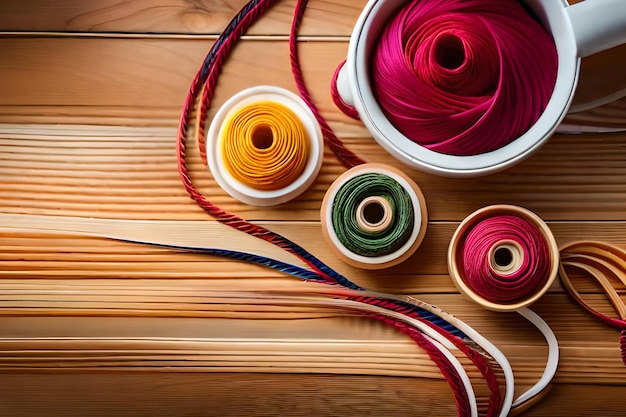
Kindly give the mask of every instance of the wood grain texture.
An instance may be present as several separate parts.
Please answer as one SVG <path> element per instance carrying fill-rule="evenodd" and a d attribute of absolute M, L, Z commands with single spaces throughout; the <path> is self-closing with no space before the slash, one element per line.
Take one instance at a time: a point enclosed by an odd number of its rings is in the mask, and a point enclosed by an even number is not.
<path fill-rule="evenodd" d="M 0 70 L 5 76 L 0 79 L 0 122 L 41 123 L 131 124 L 176 126 L 190 83 L 213 42 L 213 38 L 140 38 L 61 36 L 13 36 L 0 37 Z M 229 97 L 244 88 L 260 84 L 270 84 L 296 91 L 290 69 L 286 38 L 270 39 L 253 37 L 238 44 L 224 68 L 212 105 L 213 112 Z M 347 56 L 348 40 L 335 40 L 323 37 L 316 37 L 300 43 L 301 57 L 306 82 L 313 86 L 324 86 L 310 89 L 316 104 L 330 121 L 357 124 L 338 111 L 333 104 L 328 89 L 335 67 Z M 611 91 L 626 90 L 626 73 L 623 62 L 626 45 L 607 52 L 606 56 L 595 55 L 584 62 L 575 103 L 591 101 L 604 97 Z M 572 121 L 585 122 L 585 114 L 593 121 L 593 111 L 572 115 Z M 609 120 L 613 125 L 624 127 L 626 123 L 618 116 Z M 603 117 L 609 119 L 610 110 Z"/>
<path fill-rule="evenodd" d="M 395 377 L 382 377 L 299 375 L 164 373 L 149 374 L 132 372 L 95 374 L 91 373 L 51 374 L 17 372 L 4 375 L 0 382 L 2 399 L 0 411 L 16 417 L 63 416 L 155 416 L 239 416 L 243 413 L 261 416 L 275 416 L 279 414 L 294 416 L 329 415 L 387 415 L 397 413 L 396 403 L 408 415 L 433 415 L 432 410 L 438 410 L 437 415 L 455 415 L 445 382 Z M 531 409 L 525 416 L 546 417 L 565 415 L 575 417 L 586 417 L 590 415 L 621 416 L 626 403 L 623 387 L 585 384 L 556 384 L 541 406 Z M 579 399 L 580 405 L 572 408 L 572 399 Z M 33 388 L 27 392 L 19 388 L 25 386 Z M 348 386 L 352 395 L 345 395 Z"/>
<path fill-rule="evenodd" d="M 265 268 L 219 258 L 66 233 L 3 229 L 2 214 L 12 214 L 184 222 L 183 230 L 201 230 L 211 219 L 188 199 L 176 172 L 175 132 L 188 87 L 208 49 L 244 1 L 118 0 L 0 1 L 0 375 L 0 416 L 151 416 L 398 415 L 455 415 L 450 389 L 429 359 L 403 336 L 363 318 L 315 308 L 257 310 L 254 306 L 217 306 L 207 295 L 210 291 L 235 288 L 255 289 L 294 286 L 298 282 Z M 460 317 L 493 341 L 505 352 L 514 367 L 519 391 L 533 383 L 541 372 L 547 349 L 540 335 L 517 315 L 493 313 L 476 307 L 459 295 L 447 274 L 446 249 L 456 226 L 470 212 L 488 204 L 507 203 L 528 207 L 547 221 L 560 245 L 576 239 L 598 239 L 626 247 L 626 133 L 555 135 L 535 156 L 503 173 L 471 180 L 437 178 L 405 167 L 381 150 L 361 124 L 344 116 L 333 106 L 328 88 L 335 66 L 345 57 L 352 27 L 366 1 L 311 0 L 303 23 L 299 46 L 305 74 L 315 101 L 347 146 L 368 161 L 394 164 L 407 172 L 423 189 L 431 218 L 423 245 L 406 263 L 379 272 L 363 271 L 343 264 L 329 249 L 320 232 L 319 209 L 326 188 L 344 170 L 327 149 L 320 175 L 306 194 L 278 208 L 255 208 L 237 202 L 218 187 L 191 144 L 188 158 L 195 184 L 217 204 L 294 240 L 360 285 L 381 291 L 413 295 Z M 551 325 L 559 338 L 561 359 L 554 386 L 547 397 L 524 416 L 619 416 L 626 405 L 626 370 L 619 358 L 618 332 L 596 321 L 571 301 L 557 282 L 533 308 Z M 255 24 L 228 60 L 218 84 L 211 114 L 231 95 L 248 86 L 268 83 L 296 91 L 289 66 L 287 38 L 295 1 L 280 0 Z M 583 60 L 575 103 L 591 101 L 626 88 L 625 45 Z M 626 99 L 568 116 L 567 123 L 626 129 Z M 614 314 L 598 288 L 577 276 L 584 298 L 604 313 Z M 481 409 L 485 407 L 485 390 L 475 372 L 464 362 L 477 385 Z M 253 342 L 262 336 L 271 341 L 263 348 Z"/>
<path fill-rule="evenodd" d="M 163 0 L 149 1 L 136 0 L 121 2 L 114 0 L 100 0 L 96 2 L 82 2 L 78 0 L 63 0 L 52 3 L 42 0 L 30 0 L 25 3 L 11 0 L 2 2 L 0 6 L 0 31 L 44 31 L 126 33 L 151 34 L 158 33 L 181 34 L 219 34 L 228 22 L 248 1 L 241 0 L 206 1 Z M 302 26 L 302 34 L 321 36 L 350 36 L 353 25 L 366 1 L 358 0 L 347 2 L 336 0 L 311 0 L 307 9 L 306 18 Z M 251 28 L 249 33 L 255 35 L 283 35 L 288 34 L 293 14 L 294 1 L 279 1 Z"/>
<path fill-rule="evenodd" d="M 122 274 L 129 278 L 162 279 L 167 278 L 184 280 L 207 277 L 224 278 L 232 277 L 241 278 L 260 276 L 267 277 L 280 277 L 278 272 L 244 263 L 227 262 L 222 259 L 205 255 L 179 253 L 173 250 L 101 239 L 53 234 L 30 233 L 21 231 L 16 233 L 4 232 L 0 233 L 2 239 L 0 273 L 5 278 L 21 275 L 31 278 L 90 278 L 113 279 Z M 431 223 L 424 242 L 413 256 L 404 263 L 381 271 L 361 270 L 342 263 L 330 249 L 321 235 L 321 226 L 316 222 L 259 222 L 301 245 L 326 263 L 362 286 L 386 292 L 403 293 L 457 292 L 447 274 L 446 251 L 457 224 L 452 222 Z M 563 244 L 580 239 L 595 239 L 626 246 L 626 222 L 558 222 L 550 224 L 558 243 Z"/>
<path fill-rule="evenodd" d="M 0 192 L 0 206 L 4 212 L 32 214 L 143 219 L 205 219 L 205 215 L 187 196 L 179 183 L 173 144 L 176 131 L 172 128 L 77 127 L 73 128 L 35 127 L 0 127 L 0 174 L 4 180 Z M 437 221 L 459 221 L 473 211 L 487 204 L 509 203 L 525 206 L 547 220 L 626 220 L 626 187 L 622 179 L 626 173 L 626 149 L 623 145 L 623 134 L 556 135 L 535 155 L 526 161 L 500 174 L 471 180 L 439 178 L 402 166 L 420 186 L 426 198 L 430 219 Z M 318 220 L 321 201 L 328 186 L 344 170 L 332 153 L 326 152 L 322 169 L 314 185 L 298 199 L 285 205 L 281 217 L 286 220 Z M 254 208 L 240 203 L 223 192 L 202 164 L 196 145 L 190 143 L 188 163 L 198 187 L 217 204 L 252 220 L 272 220 L 276 214 L 273 209 Z M 363 136 L 362 129 L 336 123 L 336 129 L 348 146 L 368 161 L 398 164 L 371 139 Z"/>

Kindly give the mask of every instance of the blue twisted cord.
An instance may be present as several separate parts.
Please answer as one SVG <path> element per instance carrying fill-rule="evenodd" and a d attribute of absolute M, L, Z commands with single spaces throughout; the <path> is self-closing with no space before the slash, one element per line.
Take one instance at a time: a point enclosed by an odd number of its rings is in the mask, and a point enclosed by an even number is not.
<path fill-rule="evenodd" d="M 250 263 L 270 268 L 303 280 L 323 283 L 327 283 L 326 278 L 314 271 L 295 265 L 261 255 L 225 249 L 165 244 L 133 240 L 114 238 L 117 240 L 132 243 L 192 253 L 203 254 L 217 256 Z M 385 301 L 391 301 L 402 308 L 401 312 L 405 314 L 417 313 L 421 318 L 434 324 L 463 339 L 468 339 L 467 335 L 446 320 L 434 313 L 430 311 L 405 301 L 401 300 L 386 298 L 376 298 L 367 296 L 363 298 L 368 300 L 370 304 L 377 305 Z M 338 284 L 344 287 L 355 290 L 364 290 L 353 283 L 353 288 Z"/>

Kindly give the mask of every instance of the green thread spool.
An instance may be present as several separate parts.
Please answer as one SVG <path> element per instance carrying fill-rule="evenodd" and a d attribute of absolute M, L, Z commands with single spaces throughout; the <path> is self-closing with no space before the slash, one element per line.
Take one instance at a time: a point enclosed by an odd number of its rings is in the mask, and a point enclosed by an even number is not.
<path fill-rule="evenodd" d="M 323 232 L 332 249 L 342 259 L 351 265 L 367 269 L 379 269 L 395 265 L 407 259 L 417 248 L 421 242 L 425 233 L 427 221 L 425 201 L 420 189 L 410 178 L 400 171 L 392 167 L 380 164 L 363 164 L 351 169 L 338 178 L 330 187 L 323 200 L 321 215 Z"/>
<path fill-rule="evenodd" d="M 389 176 L 378 173 L 366 173 L 355 176 L 341 186 L 333 202 L 332 215 L 332 225 L 339 240 L 348 250 L 359 255 L 369 257 L 375 257 L 389 254 L 397 250 L 404 245 L 412 233 L 414 218 L 414 211 L 409 194 L 396 180 Z M 387 227 L 380 229 L 367 226 L 380 224 L 382 218 L 376 222 L 368 221 L 366 208 L 379 207 L 381 212 L 387 214 L 386 218 L 391 219 Z M 385 200 L 393 213 L 385 212 L 384 206 L 371 198 L 374 196 Z M 368 204 L 361 204 L 367 199 L 372 202 Z M 359 206 L 363 208 L 359 217 Z"/>

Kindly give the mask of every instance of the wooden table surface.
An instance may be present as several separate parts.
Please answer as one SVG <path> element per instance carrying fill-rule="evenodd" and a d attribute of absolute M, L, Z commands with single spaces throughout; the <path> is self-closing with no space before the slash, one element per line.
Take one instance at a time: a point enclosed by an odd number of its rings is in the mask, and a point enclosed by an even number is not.
<path fill-rule="evenodd" d="M 188 198 L 176 171 L 175 133 L 187 90 L 208 49 L 244 1 L 119 0 L 0 1 L 0 225 L 16 229 L 0 228 L 0 416 L 85 416 L 398 415 L 453 415 L 455 411 L 449 387 L 423 352 L 397 333 L 359 318 L 316 311 L 285 312 L 260 316 L 234 312 L 228 319 L 206 306 L 203 290 L 281 286 L 293 280 L 266 269 L 237 262 L 68 233 L 45 233 L 26 230 L 33 216 L 149 221 L 153 228 L 170 221 L 189 238 L 214 233 L 213 220 Z M 499 202 L 527 207 L 548 222 L 559 244 L 586 237 L 626 246 L 626 133 L 555 135 L 535 156 L 503 173 L 476 179 L 447 179 L 420 173 L 403 165 L 381 150 L 361 124 L 342 115 L 332 104 L 328 86 L 335 66 L 345 57 L 351 29 L 366 0 L 311 0 L 305 15 L 299 44 L 305 77 L 317 105 L 347 146 L 368 161 L 392 164 L 404 170 L 421 186 L 428 204 L 429 222 L 426 238 L 414 256 L 397 267 L 375 272 L 350 268 L 331 253 L 320 232 L 319 209 L 325 190 L 344 169 L 327 149 L 321 171 L 313 186 L 296 200 L 278 207 L 257 208 L 238 203 L 219 188 L 201 161 L 194 143 L 188 159 L 196 185 L 217 204 L 289 237 L 356 282 L 374 290 L 410 294 L 457 315 L 495 343 L 506 354 L 514 368 L 518 392 L 532 384 L 542 371 L 547 349 L 539 334 L 517 315 L 489 312 L 468 302 L 455 290 L 446 268 L 446 247 L 458 223 L 475 209 Z M 571 301 L 558 282 L 533 308 L 553 327 L 560 344 L 561 361 L 550 394 L 525 416 L 623 415 L 626 404 L 626 369 L 620 359 L 617 331 L 594 320 Z M 279 0 L 252 28 L 230 56 L 218 84 L 212 111 L 240 89 L 264 83 L 295 90 L 286 44 L 295 1 Z M 584 60 L 575 103 L 590 101 L 626 87 L 626 48 L 620 47 Z M 626 128 L 626 99 L 568 117 L 568 124 Z M 609 312 L 611 307 L 591 285 L 584 292 L 602 310 Z M 233 231 L 219 231 L 225 239 L 244 239 Z M 370 359 L 369 365 L 359 361 L 354 352 Z"/>

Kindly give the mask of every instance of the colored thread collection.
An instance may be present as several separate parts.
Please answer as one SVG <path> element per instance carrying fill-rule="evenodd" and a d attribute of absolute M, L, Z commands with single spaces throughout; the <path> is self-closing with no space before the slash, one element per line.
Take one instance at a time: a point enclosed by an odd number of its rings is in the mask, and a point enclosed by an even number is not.
<path fill-rule="evenodd" d="M 522 78 L 509 78 L 512 55 L 495 56 L 500 42 L 507 37 L 493 31 L 509 26 L 518 31 L 523 30 L 518 15 L 503 23 L 484 22 L 479 29 L 462 27 L 469 22 L 459 15 L 449 20 L 462 29 L 449 28 L 433 38 L 428 38 L 429 33 L 410 38 L 403 56 L 416 68 L 426 68 L 421 76 L 446 94 L 410 101 L 398 91 L 395 97 L 410 103 L 437 103 L 437 112 L 449 118 L 425 121 L 419 128 L 433 149 L 448 153 L 478 154 L 503 146 L 534 123 L 544 109 L 554 83 L 555 55 L 550 43 L 531 35 L 524 37 L 524 49 L 539 50 L 543 55 L 531 64 L 542 66 L 547 78 L 530 85 L 521 83 Z M 514 308 L 541 328 L 551 347 L 550 367 L 534 388 L 516 401 L 517 406 L 537 395 L 549 382 L 556 368 L 553 335 L 542 320 L 521 307 L 534 301 L 545 291 L 554 277 L 552 242 L 542 241 L 545 230 L 517 218 L 505 217 L 487 221 L 466 237 L 466 248 L 479 248 L 480 257 L 471 257 L 472 249 L 461 251 L 469 285 L 478 288 L 479 295 Z M 396 249 L 410 241 L 405 232 L 413 226 L 413 235 L 423 233 L 424 229 L 415 229 L 415 225 L 426 220 L 424 215 L 417 221 L 415 214 L 424 212 L 420 204 L 407 198 L 409 188 L 398 187 L 399 183 L 389 176 L 364 174 L 356 176 L 337 186 L 339 198 L 331 204 L 333 230 L 339 230 L 338 241 L 359 256 L 372 257 L 389 255 L 381 247 Z M 319 282 L 339 284 L 363 294 L 363 290 L 327 266 L 296 244 L 277 234 L 223 211 L 204 198 L 191 183 L 184 161 L 184 142 L 192 108 L 202 85 L 206 83 L 201 103 L 202 110 L 198 132 L 200 143 L 207 110 L 220 68 L 233 43 L 268 5 L 269 1 L 251 1 L 224 31 L 209 54 L 191 89 L 179 132 L 179 167 L 184 185 L 192 197 L 208 212 L 230 226 L 271 242 L 303 259 L 312 272 L 261 257 L 216 250 L 206 252 L 255 262 Z M 355 300 L 360 303 L 384 308 L 384 321 L 409 335 L 428 352 L 451 384 L 459 415 L 477 415 L 475 398 L 462 372 L 433 340 L 416 335 L 425 330 L 405 317 L 423 320 L 414 304 L 390 298 L 359 296 Z M 508 378 L 505 399 L 500 402 L 497 379 L 491 369 L 479 360 L 471 340 L 448 329 L 436 319 L 428 325 L 468 356 L 487 380 L 491 392 L 488 415 L 507 415 L 512 404 L 512 377 Z M 295 36 L 306 6 L 306 1 L 298 1 L 290 38 L 293 75 L 302 97 L 321 126 L 326 142 L 346 166 L 356 166 L 364 162 L 346 150 L 315 107 L 305 86 L 299 66 Z M 268 149 L 276 136 L 266 122 L 262 130 L 247 135 L 254 149 Z M 390 24 L 387 35 L 409 23 L 420 23 L 415 9 L 399 13 L 405 22 Z M 501 126 L 493 132 L 506 134 L 492 135 L 469 127 L 494 126 L 494 119 L 511 121 L 504 130 Z M 380 76 L 384 82 L 401 80 L 404 90 L 424 92 L 405 83 L 402 75 L 389 73 Z M 531 97 L 523 96 L 524 109 L 515 107 L 524 91 L 531 91 Z M 489 12 L 510 10 L 499 2 Z M 477 54 L 477 44 L 490 50 L 486 55 Z M 480 281 L 486 272 L 498 283 Z M 378 89 L 379 100 L 384 92 L 393 91 L 393 86 Z M 227 163 L 229 172 L 234 172 L 237 158 Z M 516 118 L 505 119 L 506 111 L 517 111 Z M 389 320 L 389 311 L 398 312 L 397 320 Z M 432 109 L 420 108 L 418 112 L 429 115 Z M 241 165 L 250 164 L 251 158 L 241 158 Z M 393 61 L 381 55 L 379 64 Z M 231 153 L 225 151 L 223 158 L 230 161 Z M 451 103 L 455 114 L 444 107 Z M 409 116 L 395 114 L 405 122 Z M 489 39 L 484 37 L 488 32 L 493 36 Z M 480 2 L 468 2 L 477 7 Z M 429 61 L 437 65 L 422 65 Z M 513 97 L 513 101 L 507 102 L 506 97 Z"/>
<path fill-rule="evenodd" d="M 535 19 L 515 0 L 420 0 L 410 2 L 395 15 L 384 29 L 373 54 L 372 79 L 376 97 L 387 118 L 402 134 L 428 149 L 449 155 L 474 155 L 489 152 L 504 146 L 527 131 L 539 118 L 551 97 L 557 75 L 557 56 L 554 41 Z"/>
<path fill-rule="evenodd" d="M 550 365 L 537 385 L 513 402 L 513 378 L 509 362 L 496 348 L 463 322 L 423 302 L 366 291 L 333 270 L 298 245 L 277 234 L 224 211 L 206 199 L 193 185 L 185 161 L 185 144 L 195 104 L 200 101 L 198 141 L 203 143 L 206 115 L 222 64 L 236 40 L 273 1 L 251 0 L 231 22 L 212 48 L 191 87 L 181 120 L 177 144 L 180 178 L 192 198 L 206 211 L 231 227 L 268 241 L 296 255 L 309 266 L 310 270 L 253 254 L 214 248 L 196 248 L 168 245 L 160 246 L 227 257 L 267 266 L 304 279 L 336 286 L 302 293 L 303 299 L 278 291 L 268 294 L 274 304 L 293 305 L 312 303 L 357 311 L 396 328 L 413 339 L 437 365 L 451 386 L 459 415 L 478 416 L 478 406 L 469 376 L 451 350 L 455 348 L 463 352 L 486 380 L 490 393 L 486 416 L 508 415 L 511 408 L 533 398 L 549 383 L 556 368 L 554 357 L 554 336 L 540 318 L 522 307 L 543 294 L 554 278 L 554 242 L 545 225 L 523 216 L 497 215 L 472 224 L 462 243 L 452 240 L 449 259 L 463 261 L 451 268 L 454 275 L 490 302 L 511 305 L 541 329 L 550 345 Z M 503 146 L 535 122 L 549 97 L 555 56 L 539 37 L 522 32 L 522 28 L 534 25 L 516 16 L 504 21 L 483 21 L 482 27 L 469 27 L 465 14 L 452 16 L 424 0 L 429 13 L 411 7 L 400 13 L 402 24 L 392 21 L 383 42 L 408 29 L 410 35 L 404 51 L 395 51 L 409 63 L 412 70 L 421 69 L 420 80 L 450 94 L 428 95 L 421 101 L 401 94 L 410 89 L 424 96 L 425 89 L 412 86 L 401 72 L 373 73 L 380 85 L 377 94 L 399 126 L 421 131 L 416 141 L 424 140 L 432 150 L 461 155 L 482 153 Z M 389 266 L 411 254 L 423 237 L 426 223 L 425 206 L 419 189 L 400 173 L 381 170 L 362 173 L 370 167 L 344 147 L 316 109 L 306 89 L 299 69 L 295 36 L 307 2 L 299 0 L 294 18 L 290 47 L 297 86 L 321 128 L 330 147 L 347 166 L 360 166 L 338 184 L 330 207 L 332 226 L 340 243 L 351 252 L 364 257 L 384 257 L 407 247 L 397 258 L 387 259 L 380 265 Z M 317 175 L 318 163 L 309 164 L 310 156 L 315 154 L 302 118 L 287 106 L 270 100 L 259 100 L 239 108 L 226 115 L 218 133 L 222 153 L 215 153 L 213 147 L 201 146 L 203 159 L 218 154 L 230 176 L 253 189 L 274 191 L 291 185 L 303 176 L 309 180 Z M 541 59 L 532 60 L 533 67 L 512 63 L 514 54 L 495 56 L 502 51 L 499 45 L 510 40 L 494 29 L 514 28 L 516 39 L 523 38 L 523 52 L 539 50 Z M 512 67 L 535 71 L 541 66 L 547 77 L 542 85 L 523 84 L 521 78 L 507 79 Z M 434 103 L 438 108 L 419 107 L 416 112 L 427 114 L 427 122 L 412 123 L 399 107 L 408 102 L 412 105 Z M 489 125 L 504 117 L 511 108 L 517 111 L 519 123 L 510 122 L 506 129 L 479 131 L 470 127 Z M 475 6 L 477 11 L 488 14 L 512 9 L 501 0 L 487 4 L 468 0 L 463 4 Z M 421 24 L 420 18 L 436 24 L 452 24 L 434 37 L 427 26 L 424 34 L 415 25 Z M 499 381 L 489 361 L 495 361 L 503 371 L 505 380 L 504 399 L 500 394 Z M 515 109 L 521 93 L 528 90 L 535 94 L 521 101 L 536 105 Z M 382 53 L 376 59 L 381 68 L 394 61 Z M 391 95 L 396 102 L 382 97 L 397 86 L 404 87 Z M 577 267 L 576 259 L 567 258 L 563 265 Z M 445 113 L 445 120 L 431 118 L 436 112 Z M 309 300 L 310 295 L 323 296 L 328 300 Z M 456 6 L 462 2 L 449 0 L 446 4 Z M 604 269 L 614 270 L 597 260 Z M 625 310 L 619 309 L 623 322 Z M 383 88 L 383 82 L 395 82 Z"/>
<path fill-rule="evenodd" d="M 354 287 L 354 284 L 324 265 L 311 255 L 307 253 L 296 245 L 290 245 L 291 242 L 285 240 L 281 237 L 278 237 L 278 243 L 284 246 L 289 245 L 289 249 L 303 258 L 316 272 L 313 271 L 308 274 L 309 277 L 317 275 L 320 282 L 333 282 L 350 287 Z M 474 402 L 465 399 L 468 397 L 461 394 L 467 391 L 458 386 L 459 377 L 455 374 L 451 374 L 451 371 L 446 371 L 443 368 L 442 371 L 452 385 L 460 415 L 471 415 L 466 412 L 467 408 L 475 407 Z M 487 367 L 483 364 L 480 369 L 490 383 L 492 392 L 491 397 L 490 404 L 493 404 L 492 409 L 496 409 L 498 402 L 493 400 L 498 394 L 493 371 L 489 371 Z M 256 260 L 269 266 L 279 266 L 274 261 L 248 257 L 241 254 L 236 254 L 218 251 L 213 253 L 225 256 L 236 256 L 240 259 Z M 473 357 L 473 362 L 480 363 L 479 355 L 468 354 Z M 275 235 L 271 233 L 263 234 L 264 238 L 268 236 L 274 237 Z M 375 300 L 368 300 L 363 302 L 375 303 L 379 302 Z M 437 360 L 437 358 L 431 354 L 434 360 L 442 363 L 441 359 Z M 466 347 L 461 350 L 468 352 L 472 352 Z M 403 324 L 395 324 L 396 327 L 402 328 Z M 292 267 L 287 265 L 286 270 L 292 270 Z M 244 230 L 250 231 L 246 225 Z M 243 227 L 238 223 L 236 227 Z M 255 230 L 252 224 L 252 231 L 259 231 Z M 460 341 L 454 343 L 461 345 Z M 443 328 L 437 331 L 443 332 Z M 493 411 L 489 414 L 494 415 Z M 407 333 L 411 330 L 405 330 Z M 475 413 L 470 414 L 475 416 Z"/>
<path fill-rule="evenodd" d="M 275 243 L 300 257 L 313 269 L 312 274 L 317 275 L 319 281 L 327 283 L 338 283 L 349 288 L 358 288 L 344 277 L 333 271 L 307 252 L 297 245 L 270 231 L 248 223 L 233 215 L 225 213 L 210 203 L 199 194 L 189 179 L 184 166 L 184 154 L 180 153 L 181 178 L 192 197 L 197 201 L 211 214 L 217 214 L 218 219 L 238 229 Z M 386 216 L 397 207 L 379 192 L 375 196 L 370 195 L 363 197 L 357 206 L 357 224 L 361 230 L 369 228 L 379 232 L 388 228 Z M 459 388 L 459 375 L 450 371 L 449 360 L 446 362 L 443 358 L 434 356 L 428 348 L 429 354 L 438 364 L 453 388 L 458 411 L 460 415 L 476 415 L 475 398 L 468 394 L 470 386 L 465 385 L 465 391 Z M 512 399 L 512 393 L 511 380 L 507 380 L 507 395 L 504 404 L 499 404 L 496 400 L 499 395 L 493 372 L 482 366 L 481 373 L 488 381 L 491 391 L 489 411 L 488 415 L 495 415 L 500 406 L 502 415 L 508 414 L 511 404 L 506 402 Z M 411 306 L 408 312 L 404 303 L 386 303 L 386 309 L 395 309 L 400 308 L 403 314 L 410 316 L 415 309 Z M 296 31 L 303 12 L 304 2 L 299 2 L 292 30 L 292 34 Z M 382 213 L 379 218 L 368 217 L 372 213 L 366 213 L 366 206 L 378 206 Z M 183 113 L 183 121 L 180 128 L 183 134 L 179 136 L 179 150 L 184 151 L 184 126 L 188 118 Z M 206 69 L 201 70 L 197 79 L 201 79 L 203 72 L 213 73 L 217 70 L 211 70 L 211 62 L 212 52 L 208 58 L 209 64 Z M 466 347 L 462 350 L 467 353 L 474 363 L 480 362 L 471 350 Z M 359 300 L 368 304 L 380 305 L 380 300 L 372 299 Z M 279 267 L 273 260 L 262 260 L 268 266 Z M 395 322 L 393 325 L 402 329 L 406 332 L 411 333 L 403 324 Z M 205 88 L 204 99 L 211 96 L 210 88 Z M 233 34 L 226 31 L 221 35 L 227 38 Z M 239 16 L 233 21 L 244 21 L 243 17 Z M 227 44 L 219 39 L 216 45 Z M 216 65 L 221 61 L 214 57 Z M 449 340 L 454 340 L 453 336 L 448 334 Z M 284 269 L 293 271 L 293 267 L 288 267 Z M 304 88 L 302 84 L 298 83 L 299 89 Z M 289 45 L 295 45 L 295 41 L 291 41 Z M 320 116 L 316 112 L 316 117 L 319 121 Z M 254 8 L 244 13 L 251 13 Z M 194 94 L 190 94 L 191 102 Z M 236 256 L 232 253 L 226 256 Z M 436 330 L 442 332 L 442 327 Z M 298 71 L 294 71 L 295 77 Z M 191 106 L 185 109 L 190 110 Z M 456 345 L 460 345 L 457 340 Z M 443 363 L 448 363 L 447 367 Z"/>

